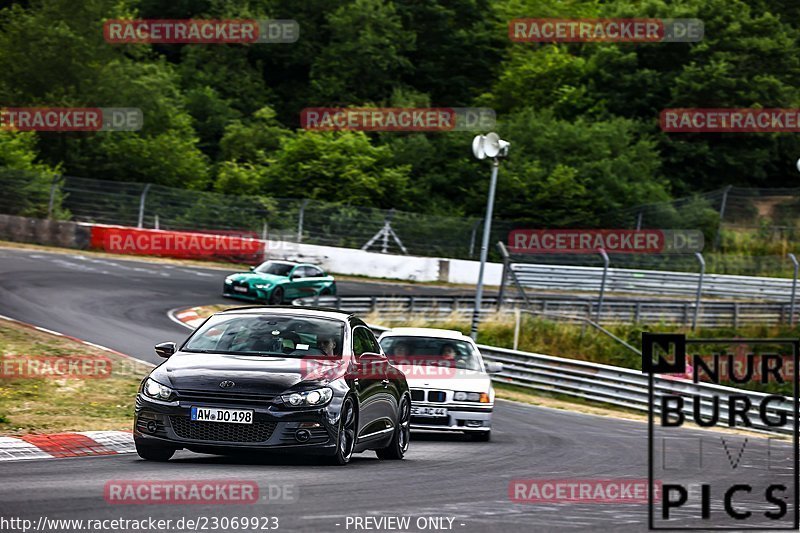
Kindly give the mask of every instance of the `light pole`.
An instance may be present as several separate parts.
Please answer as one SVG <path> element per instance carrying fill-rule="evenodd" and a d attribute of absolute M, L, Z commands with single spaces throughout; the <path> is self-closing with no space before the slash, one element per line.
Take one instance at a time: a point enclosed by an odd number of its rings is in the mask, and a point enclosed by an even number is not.
<path fill-rule="evenodd" d="M 480 319 L 480 313 L 483 289 L 483 280 L 488 251 L 495 194 L 499 164 L 499 159 L 507 156 L 510 143 L 500 139 L 496 133 L 490 133 L 486 135 L 478 135 L 473 139 L 472 148 L 474 156 L 481 161 L 487 157 L 492 158 L 492 166 L 486 213 L 480 255 L 480 263 L 470 335 L 473 340 L 477 340 L 478 326 Z"/>

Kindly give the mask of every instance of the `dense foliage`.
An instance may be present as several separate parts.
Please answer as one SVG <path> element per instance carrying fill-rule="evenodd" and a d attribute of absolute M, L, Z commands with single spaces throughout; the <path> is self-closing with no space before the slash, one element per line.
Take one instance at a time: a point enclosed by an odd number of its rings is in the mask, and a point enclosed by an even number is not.
<path fill-rule="evenodd" d="M 321 133 L 300 130 L 299 111 L 308 106 L 481 106 L 496 109 L 499 134 L 512 143 L 511 157 L 500 173 L 496 216 L 544 226 L 600 224 L 615 210 L 726 186 L 792 186 L 800 142 L 793 134 L 664 134 L 658 127 L 659 110 L 671 107 L 800 107 L 797 3 L 784 0 L 305 0 L 86 0 L 32 0 L 6 3 L 0 12 L 0 101 L 9 106 L 59 106 L 140 107 L 146 124 L 138 133 L 47 133 L 0 136 L 0 164 L 27 170 L 43 167 L 72 175 L 113 180 L 138 181 L 228 193 L 304 197 L 446 215 L 480 215 L 485 201 L 488 166 L 473 160 L 468 147 L 473 133 Z M 109 45 L 103 38 L 103 20 L 115 18 L 273 18 L 298 20 L 302 35 L 296 44 L 210 45 Z M 699 18 L 705 22 L 705 39 L 698 43 L 624 44 L 599 43 L 529 44 L 511 42 L 507 36 L 508 20 L 519 17 L 617 17 Z"/>

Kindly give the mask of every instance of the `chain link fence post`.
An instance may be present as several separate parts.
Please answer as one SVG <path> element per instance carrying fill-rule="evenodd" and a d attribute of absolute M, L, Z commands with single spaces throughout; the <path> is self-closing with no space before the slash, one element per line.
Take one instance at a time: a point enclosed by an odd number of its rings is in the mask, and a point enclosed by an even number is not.
<path fill-rule="evenodd" d="M 305 199 L 301 202 L 298 219 L 297 240 L 298 243 L 302 243 L 303 237 L 304 214 L 306 207 L 311 199 Z"/>
<path fill-rule="evenodd" d="M 794 326 L 795 308 L 795 303 L 798 273 L 800 266 L 796 257 L 794 253 L 789 253 L 788 256 L 793 264 L 793 276 L 791 292 L 789 319 L 789 325 L 793 327 Z"/>
<path fill-rule="evenodd" d="M 47 218 L 52 220 L 54 211 L 55 203 L 56 192 L 58 189 L 59 185 L 62 180 L 62 176 L 57 174 L 53 176 L 53 177 L 50 189 L 48 207 L 48 214 Z"/>
<path fill-rule="evenodd" d="M 606 288 L 607 277 L 610 260 L 608 255 L 604 249 L 599 249 L 598 251 L 602 257 L 604 263 L 602 275 L 601 282 L 598 305 L 595 322 L 600 323 L 601 318 L 604 299 L 605 288 Z"/>
<path fill-rule="evenodd" d="M 145 186 L 141 194 L 140 198 L 138 218 L 138 222 L 137 226 L 139 229 L 143 228 L 145 207 L 147 194 L 150 188 L 151 188 L 151 184 L 147 183 Z"/>
<path fill-rule="evenodd" d="M 705 260 L 700 252 L 695 252 L 695 256 L 700 264 L 700 271 L 698 281 L 692 324 L 692 330 L 696 330 L 700 308 L 702 291 L 705 272 L 706 264 Z"/>

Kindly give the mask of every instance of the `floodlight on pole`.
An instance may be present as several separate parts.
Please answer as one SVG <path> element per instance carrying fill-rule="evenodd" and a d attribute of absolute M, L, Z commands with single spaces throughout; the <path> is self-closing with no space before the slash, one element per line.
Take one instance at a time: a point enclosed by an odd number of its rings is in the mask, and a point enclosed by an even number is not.
<path fill-rule="evenodd" d="M 480 320 L 480 312 L 482 301 L 484 270 L 487 258 L 498 171 L 499 167 L 499 159 L 507 156 L 510 143 L 499 138 L 497 134 L 492 132 L 486 135 L 479 135 L 474 138 L 472 144 L 473 155 L 480 160 L 487 158 L 492 159 L 492 167 L 483 235 L 480 256 L 480 263 L 470 335 L 473 340 L 477 340 L 478 325 Z"/>

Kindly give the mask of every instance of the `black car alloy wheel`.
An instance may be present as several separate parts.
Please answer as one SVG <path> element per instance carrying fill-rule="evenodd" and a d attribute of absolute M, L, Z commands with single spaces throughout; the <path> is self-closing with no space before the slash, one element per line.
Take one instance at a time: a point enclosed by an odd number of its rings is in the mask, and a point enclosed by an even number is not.
<path fill-rule="evenodd" d="M 398 460 L 403 458 L 409 446 L 410 438 L 410 403 L 407 396 L 401 400 L 398 422 L 391 443 L 385 448 L 376 450 L 376 453 L 380 459 L 393 459 Z"/>
<path fill-rule="evenodd" d="M 356 434 L 356 413 L 351 399 L 347 398 L 343 405 L 340 417 L 340 422 L 339 433 L 337 437 L 337 448 L 336 453 L 333 458 L 334 463 L 341 465 L 347 464 L 350 460 L 354 449 Z"/>

